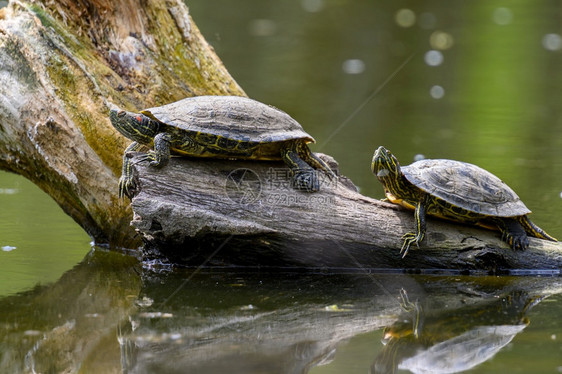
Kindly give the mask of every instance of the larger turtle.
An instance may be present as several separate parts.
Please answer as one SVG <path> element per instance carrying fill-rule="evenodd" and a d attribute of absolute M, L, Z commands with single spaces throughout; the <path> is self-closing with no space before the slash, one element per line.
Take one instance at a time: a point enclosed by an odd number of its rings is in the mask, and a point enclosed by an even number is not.
<path fill-rule="evenodd" d="M 128 155 L 131 151 L 138 151 L 144 146 L 153 146 L 144 159 L 150 161 L 150 166 L 165 166 L 169 160 L 171 152 L 182 155 L 202 157 L 268 160 L 284 160 L 292 172 L 294 188 L 310 192 L 319 191 L 319 181 L 315 170 L 322 170 L 331 177 L 335 175 L 326 164 L 309 150 L 307 143 L 315 142 L 311 135 L 306 133 L 298 122 L 281 110 L 248 98 L 233 96 L 200 96 L 185 99 L 162 106 L 146 109 L 136 113 L 115 109 L 110 110 L 110 120 L 114 127 L 125 136 L 133 141 L 124 152 L 122 175 L 119 182 L 119 196 L 130 195 L 130 191 L 135 188 L 131 171 L 131 160 Z"/>
<path fill-rule="evenodd" d="M 539 238 L 554 241 L 558 241 L 531 222 L 527 215 L 531 212 L 512 189 L 493 174 L 477 166 L 463 162 L 441 159 L 428 159 L 415 162 L 402 168 L 393 154 L 381 146 L 375 151 L 371 166 L 372 171 L 383 185 L 388 200 L 414 210 L 415 224 L 415 231 L 407 233 L 403 236 L 404 241 L 400 253 L 405 257 L 412 243 L 418 246 L 424 237 L 426 229 L 426 214 L 471 224 L 500 229 L 503 239 L 514 249 L 526 249 L 529 245 L 528 235 Z"/>

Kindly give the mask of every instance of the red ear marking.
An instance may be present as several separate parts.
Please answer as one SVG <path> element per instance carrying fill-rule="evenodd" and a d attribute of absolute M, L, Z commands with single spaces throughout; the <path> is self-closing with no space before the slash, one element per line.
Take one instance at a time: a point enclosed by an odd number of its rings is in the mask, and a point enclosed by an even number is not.
<path fill-rule="evenodd" d="M 136 119 L 138 122 L 142 122 L 142 119 L 140 115 L 136 117 Z"/>

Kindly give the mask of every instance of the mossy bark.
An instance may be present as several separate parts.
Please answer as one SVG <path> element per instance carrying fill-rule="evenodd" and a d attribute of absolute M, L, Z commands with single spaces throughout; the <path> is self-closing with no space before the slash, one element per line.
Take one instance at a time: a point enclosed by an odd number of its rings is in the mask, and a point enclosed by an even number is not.
<path fill-rule="evenodd" d="M 102 0 L 62 0 L 58 1 L 36 0 L 11 1 L 0 12 L 0 168 L 23 175 L 43 189 L 99 243 L 109 243 L 116 246 L 133 247 L 139 243 L 129 224 L 132 214 L 128 204 L 117 198 L 117 181 L 120 174 L 122 152 L 129 142 L 112 128 L 107 115 L 110 106 L 115 105 L 131 110 L 163 104 L 189 96 L 208 94 L 244 95 L 200 33 L 182 0 L 129 0 L 117 2 Z"/>

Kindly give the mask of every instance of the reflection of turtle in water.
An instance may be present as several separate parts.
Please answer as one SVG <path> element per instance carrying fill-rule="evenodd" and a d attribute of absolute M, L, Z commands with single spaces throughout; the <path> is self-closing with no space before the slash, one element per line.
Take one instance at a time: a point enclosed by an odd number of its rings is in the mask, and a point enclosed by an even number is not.
<path fill-rule="evenodd" d="M 200 96 L 186 99 L 162 106 L 143 110 L 137 113 L 114 109 L 110 111 L 110 119 L 113 126 L 126 137 L 134 141 L 125 151 L 122 176 L 119 182 L 119 196 L 130 195 L 135 186 L 131 170 L 131 163 L 128 153 L 139 150 L 144 146 L 154 146 L 145 158 L 153 166 L 163 166 L 168 162 L 171 152 L 182 155 L 201 157 L 246 159 L 257 160 L 283 160 L 289 167 L 292 173 L 295 188 L 310 192 L 319 191 L 319 182 L 315 170 L 322 170 L 330 177 L 336 176 L 325 162 L 311 152 L 307 145 L 315 140 L 304 131 L 300 124 L 286 113 L 273 107 L 248 98 L 232 96 Z"/>
<path fill-rule="evenodd" d="M 373 172 L 384 186 L 386 195 L 389 201 L 415 210 L 415 232 L 406 233 L 403 237 L 404 241 L 400 253 L 405 257 L 412 243 L 418 246 L 424 237 L 426 224 L 425 218 L 426 214 L 471 224 L 500 229 L 503 238 L 513 249 L 525 249 L 529 246 L 528 235 L 552 241 L 556 240 L 530 221 L 527 215 L 531 212 L 518 197 L 513 190 L 493 174 L 477 166 L 468 163 L 450 160 L 423 160 L 401 167 L 395 156 L 381 145 L 374 154 L 371 167 Z"/>
<path fill-rule="evenodd" d="M 391 326 L 385 328 L 383 340 L 384 348 L 371 365 L 371 373 L 393 373 L 398 369 L 410 370 L 415 373 L 452 373 L 467 370 L 491 358 L 528 325 L 529 321 L 526 316 L 530 309 L 541 301 L 543 297 L 529 297 L 524 291 L 513 292 L 501 298 L 455 310 L 443 311 L 436 313 L 426 313 L 418 302 L 411 302 L 404 290 L 401 294 L 401 306 L 408 315 Z"/>

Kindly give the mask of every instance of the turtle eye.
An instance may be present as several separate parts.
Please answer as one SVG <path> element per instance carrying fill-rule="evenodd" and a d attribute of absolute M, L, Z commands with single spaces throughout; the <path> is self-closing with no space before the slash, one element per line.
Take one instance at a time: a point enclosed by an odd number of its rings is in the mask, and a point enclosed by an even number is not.
<path fill-rule="evenodd" d="M 118 117 L 122 117 L 127 113 L 123 110 L 120 110 L 117 114 Z"/>

